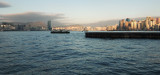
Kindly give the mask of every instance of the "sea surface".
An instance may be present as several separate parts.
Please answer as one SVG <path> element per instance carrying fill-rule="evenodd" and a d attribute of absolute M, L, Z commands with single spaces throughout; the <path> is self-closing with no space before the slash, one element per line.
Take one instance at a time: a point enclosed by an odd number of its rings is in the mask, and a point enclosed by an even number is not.
<path fill-rule="evenodd" d="M 92 75 L 156 75 L 160 74 L 160 40 L 152 39 L 114 39 L 106 38 L 108 39 L 92 38 L 86 38 L 84 32 L 72 32 L 69 34 L 52 34 L 48 31 L 14 31 L 10 32 L 0 32 L 0 75 L 79 75 L 83 74 Z"/>

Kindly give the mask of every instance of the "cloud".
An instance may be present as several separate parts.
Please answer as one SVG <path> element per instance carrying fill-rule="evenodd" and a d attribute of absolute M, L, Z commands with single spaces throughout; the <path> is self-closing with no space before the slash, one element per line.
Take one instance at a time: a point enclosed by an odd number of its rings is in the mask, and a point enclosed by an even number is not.
<path fill-rule="evenodd" d="M 4 2 L 0 2 L 0 8 L 4 8 L 12 6 L 9 4 Z"/>
<path fill-rule="evenodd" d="M 1 16 L 4 18 L 1 20 L 8 22 L 26 22 L 24 23 L 29 22 L 36 22 L 41 21 L 47 23 L 47 21 L 51 20 L 53 25 L 62 25 L 66 24 L 64 23 L 60 20 L 64 20 L 65 19 L 64 14 L 52 14 L 40 12 L 24 12 L 26 13 L 22 13 L 12 14 L 0 15 Z"/>

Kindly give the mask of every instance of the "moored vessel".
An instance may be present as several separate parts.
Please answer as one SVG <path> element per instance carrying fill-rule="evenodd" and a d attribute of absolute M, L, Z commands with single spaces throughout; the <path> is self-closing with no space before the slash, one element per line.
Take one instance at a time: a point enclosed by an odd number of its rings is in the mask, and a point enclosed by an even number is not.
<path fill-rule="evenodd" d="M 51 33 L 70 33 L 70 31 L 68 30 L 52 30 Z"/>

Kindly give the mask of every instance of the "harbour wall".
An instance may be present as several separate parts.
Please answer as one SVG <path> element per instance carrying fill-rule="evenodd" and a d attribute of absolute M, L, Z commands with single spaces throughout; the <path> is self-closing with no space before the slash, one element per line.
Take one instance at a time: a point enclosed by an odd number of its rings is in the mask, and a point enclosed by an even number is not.
<path fill-rule="evenodd" d="M 156 39 L 160 39 L 160 32 L 158 31 L 107 31 L 105 32 L 85 32 L 85 37 L 90 38 L 137 38 L 142 39 L 140 38 L 144 39 L 142 38 Z"/>

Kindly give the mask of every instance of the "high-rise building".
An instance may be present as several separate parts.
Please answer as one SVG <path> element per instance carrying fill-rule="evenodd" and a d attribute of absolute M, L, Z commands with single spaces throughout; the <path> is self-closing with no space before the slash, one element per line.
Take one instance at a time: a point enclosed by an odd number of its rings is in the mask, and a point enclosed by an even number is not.
<path fill-rule="evenodd" d="M 129 28 L 128 29 L 129 23 L 127 20 L 125 23 L 125 30 L 128 30 Z"/>
<path fill-rule="evenodd" d="M 156 23 L 154 24 L 153 22 L 153 25 L 157 24 L 157 18 L 156 19 L 155 17 L 153 21 Z"/>
<path fill-rule="evenodd" d="M 122 21 L 119 21 L 119 30 L 122 30 L 123 25 Z"/>
<path fill-rule="evenodd" d="M 126 21 L 130 22 L 132 20 L 129 18 L 127 18 Z"/>
<path fill-rule="evenodd" d="M 152 27 L 153 23 L 153 21 L 149 21 L 149 27 Z"/>
<path fill-rule="evenodd" d="M 155 24 L 156 26 L 156 21 L 154 19 L 152 27 L 154 29 Z"/>
<path fill-rule="evenodd" d="M 132 21 L 131 20 L 131 25 L 130 30 L 133 30 L 134 26 L 134 22 Z"/>
<path fill-rule="evenodd" d="M 154 18 L 153 21 L 152 26 L 153 24 L 152 28 L 155 24 L 156 26 L 156 18 Z"/>
<path fill-rule="evenodd" d="M 150 21 L 152 18 L 153 17 L 146 17 L 146 20 Z"/>
<path fill-rule="evenodd" d="M 145 28 L 145 20 L 142 20 L 141 23 L 141 30 L 144 30 Z"/>
<path fill-rule="evenodd" d="M 159 25 L 155 25 L 154 28 L 154 30 L 157 30 L 155 31 L 159 30 Z"/>
<path fill-rule="evenodd" d="M 123 18 L 120 22 L 119 20 L 119 30 L 123 30 L 125 26 L 125 20 Z"/>
<path fill-rule="evenodd" d="M 157 24 L 160 24 L 160 18 L 157 18 Z"/>
<path fill-rule="evenodd" d="M 145 24 L 146 29 L 149 30 L 149 23 L 148 25 L 149 21 L 150 20 L 146 19 Z"/>
<path fill-rule="evenodd" d="M 133 29 L 136 30 L 137 30 L 137 22 L 135 21 L 133 21 Z"/>
<path fill-rule="evenodd" d="M 52 30 L 51 21 L 48 21 L 48 30 L 52 31 L 50 30 Z"/>
<path fill-rule="evenodd" d="M 142 25 L 141 21 L 138 21 L 137 25 L 137 29 L 140 30 L 141 30 L 141 23 Z"/>

